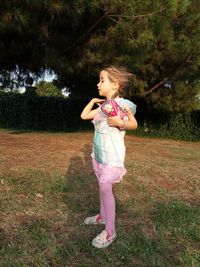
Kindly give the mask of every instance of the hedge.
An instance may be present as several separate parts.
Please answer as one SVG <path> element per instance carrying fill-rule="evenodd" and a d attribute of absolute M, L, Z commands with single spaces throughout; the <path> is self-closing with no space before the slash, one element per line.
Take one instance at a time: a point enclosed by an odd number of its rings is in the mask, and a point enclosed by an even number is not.
<path fill-rule="evenodd" d="M 74 99 L 66 99 L 62 97 L 43 97 L 28 93 L 23 94 L 15 93 L 6 93 L 0 92 L 0 128 L 10 128 L 31 130 L 58 131 L 65 131 L 69 132 L 90 129 L 92 124 L 80 119 L 80 114 L 83 108 L 86 104 L 88 100 Z M 183 140 L 200 141 L 200 111 L 196 111 L 188 113 L 171 113 L 156 111 L 146 112 L 146 114 L 142 113 L 142 108 L 138 107 L 138 112 L 135 114 L 138 121 L 139 127 L 134 133 L 139 136 L 144 136 L 163 137 Z"/>
<path fill-rule="evenodd" d="M 82 110 L 86 103 L 85 101 L 64 99 L 63 97 L 42 97 L 35 95 L 30 94 L 8 93 L 0 93 L 0 128 L 11 128 L 32 130 L 57 131 L 75 131 L 88 128 L 88 123 L 80 119 L 80 114 Z"/>

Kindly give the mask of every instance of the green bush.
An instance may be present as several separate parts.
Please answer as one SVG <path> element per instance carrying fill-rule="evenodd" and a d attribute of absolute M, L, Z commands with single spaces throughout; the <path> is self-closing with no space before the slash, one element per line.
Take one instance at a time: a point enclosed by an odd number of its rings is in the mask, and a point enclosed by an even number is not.
<path fill-rule="evenodd" d="M 184 140 L 192 140 L 190 141 L 197 140 L 198 142 L 200 135 L 200 131 L 199 124 L 195 123 L 195 116 L 192 116 L 195 114 L 189 113 L 178 113 L 176 114 L 172 114 L 170 119 L 167 124 L 164 125 L 165 131 L 167 137 L 174 136 L 172 137 L 177 139 Z M 163 131 L 163 127 L 160 127 L 159 131 L 162 133 Z"/>
<path fill-rule="evenodd" d="M 141 123 L 139 119 L 139 126 L 135 133 L 138 136 L 154 137 L 167 138 L 171 138 L 179 140 L 196 141 L 200 141 L 200 111 L 196 111 L 188 113 L 179 113 L 163 114 L 159 112 L 154 114 L 150 118 L 150 116 L 145 120 L 141 121 Z"/>

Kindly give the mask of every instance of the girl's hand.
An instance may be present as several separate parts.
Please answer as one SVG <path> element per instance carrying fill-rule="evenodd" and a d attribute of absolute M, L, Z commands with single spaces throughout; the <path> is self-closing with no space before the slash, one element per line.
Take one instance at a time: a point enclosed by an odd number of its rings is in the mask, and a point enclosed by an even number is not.
<path fill-rule="evenodd" d="M 95 98 L 94 98 L 90 101 L 94 102 L 92 103 L 95 104 L 99 105 L 104 102 L 105 102 L 105 99 Z"/>
<path fill-rule="evenodd" d="M 109 126 L 114 127 L 119 127 L 119 128 L 123 127 L 124 123 L 120 116 L 120 113 L 118 109 L 118 112 L 116 116 L 108 117 L 107 120 Z"/>
<path fill-rule="evenodd" d="M 99 104 L 105 101 L 104 99 L 94 98 L 91 100 L 90 101 L 90 102 L 86 105 L 81 114 L 81 119 L 85 120 L 89 120 L 93 119 L 98 111 L 99 108 L 93 109 L 94 104 L 101 105 Z"/>
<path fill-rule="evenodd" d="M 118 109 L 118 115 L 113 117 L 109 117 L 108 116 L 107 121 L 110 127 L 111 126 L 120 128 L 124 130 L 134 130 L 136 129 L 138 125 L 136 120 L 130 108 L 125 108 L 123 109 L 127 112 L 128 120 L 123 121 L 120 116 L 120 113 Z"/>

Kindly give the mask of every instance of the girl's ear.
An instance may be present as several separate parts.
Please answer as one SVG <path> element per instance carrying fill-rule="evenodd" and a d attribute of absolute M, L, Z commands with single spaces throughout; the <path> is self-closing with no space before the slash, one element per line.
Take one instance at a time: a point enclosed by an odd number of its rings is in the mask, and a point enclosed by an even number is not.
<path fill-rule="evenodd" d="M 113 90 L 117 91 L 119 88 L 119 83 L 117 82 L 113 82 Z"/>

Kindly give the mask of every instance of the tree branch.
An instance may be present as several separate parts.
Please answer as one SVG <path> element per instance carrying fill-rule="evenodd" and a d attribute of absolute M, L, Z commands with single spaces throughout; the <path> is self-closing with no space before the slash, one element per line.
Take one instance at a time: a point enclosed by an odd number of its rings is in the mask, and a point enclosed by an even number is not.
<path fill-rule="evenodd" d="M 161 8 L 161 9 L 150 13 L 138 15 L 110 15 L 107 17 L 113 17 L 128 18 L 139 18 L 144 17 L 151 16 L 157 13 L 159 13 L 165 10 L 167 8 L 162 7 L 164 8 Z"/>
<path fill-rule="evenodd" d="M 150 94 L 159 87 L 163 85 L 165 81 L 166 80 L 163 80 L 161 81 L 154 86 L 148 91 L 144 93 L 144 97 L 145 97 Z"/>
<path fill-rule="evenodd" d="M 79 42 L 83 40 L 87 35 L 91 33 L 94 28 L 102 21 L 107 17 L 107 14 L 105 14 L 99 18 L 84 34 L 80 36 L 80 38 L 75 41 L 71 46 L 66 49 L 65 53 L 69 52 L 71 50 L 79 44 Z"/>
<path fill-rule="evenodd" d="M 80 36 L 80 38 L 75 41 L 71 46 L 66 49 L 65 53 L 67 53 L 75 47 L 88 35 L 89 35 L 96 26 L 107 17 L 116 23 L 118 23 L 118 21 L 113 18 L 115 17 L 119 17 L 117 18 L 125 17 L 138 18 L 142 17 L 151 16 L 157 13 L 159 13 L 166 9 L 164 7 L 159 10 L 149 13 L 145 14 L 132 16 L 114 15 L 110 15 L 106 13 L 97 20 L 84 34 Z"/>
<path fill-rule="evenodd" d="M 144 97 L 145 97 L 150 94 L 165 83 L 167 80 L 171 80 L 176 76 L 178 72 L 188 61 L 192 53 L 191 51 L 191 53 L 187 55 L 183 62 L 179 65 L 173 73 L 173 74 L 167 77 L 166 77 L 161 81 L 155 85 L 150 89 L 146 92 L 144 93 Z"/>

